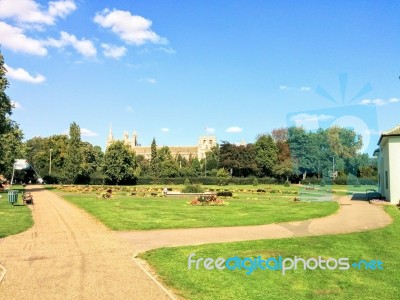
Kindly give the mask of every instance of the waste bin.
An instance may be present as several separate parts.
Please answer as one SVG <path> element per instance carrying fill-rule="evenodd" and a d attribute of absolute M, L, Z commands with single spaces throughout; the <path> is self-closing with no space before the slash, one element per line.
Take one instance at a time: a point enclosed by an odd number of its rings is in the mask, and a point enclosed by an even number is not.
<path fill-rule="evenodd" d="M 8 199 L 9 203 L 13 204 L 13 206 L 15 202 L 16 203 L 18 199 L 18 191 L 16 191 L 10 190 L 12 191 L 8 191 Z"/>

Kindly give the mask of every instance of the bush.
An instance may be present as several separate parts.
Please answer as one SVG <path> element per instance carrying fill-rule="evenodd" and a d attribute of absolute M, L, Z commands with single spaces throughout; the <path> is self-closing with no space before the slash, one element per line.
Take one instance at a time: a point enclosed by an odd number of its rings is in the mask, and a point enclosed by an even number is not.
<path fill-rule="evenodd" d="M 221 192 L 217 192 L 217 196 L 226 197 L 232 197 L 233 195 L 234 194 L 230 191 L 219 191 Z"/>
<path fill-rule="evenodd" d="M 285 180 L 284 187 L 290 187 L 290 183 L 288 180 L 286 182 Z"/>
<path fill-rule="evenodd" d="M 201 186 L 197 185 L 187 185 L 182 189 L 182 193 L 203 193 L 204 191 L 204 190 Z"/>
<path fill-rule="evenodd" d="M 190 182 L 189 178 L 186 178 L 184 182 L 184 185 L 187 186 L 191 185 L 191 180 Z"/>
<path fill-rule="evenodd" d="M 327 184 L 326 183 L 324 179 L 323 178 L 320 182 L 320 186 L 323 187 Z"/>
<path fill-rule="evenodd" d="M 254 178 L 253 182 L 253 186 L 257 186 L 258 185 L 258 181 L 257 178 Z"/>

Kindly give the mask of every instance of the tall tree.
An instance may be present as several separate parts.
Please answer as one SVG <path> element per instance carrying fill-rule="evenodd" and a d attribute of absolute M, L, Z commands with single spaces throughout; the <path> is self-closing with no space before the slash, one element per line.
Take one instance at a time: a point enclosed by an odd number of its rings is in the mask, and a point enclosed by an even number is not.
<path fill-rule="evenodd" d="M 9 178 L 11 177 L 13 166 L 15 159 L 24 158 L 26 157 L 26 147 L 22 141 L 23 137 L 23 134 L 16 124 L 13 124 L 11 128 L 8 132 L 1 135 L 0 152 L 2 154 L 0 157 L 0 166 L 1 174 Z"/>
<path fill-rule="evenodd" d="M 220 160 L 219 167 L 230 171 L 233 176 L 241 177 L 245 177 L 257 174 L 257 167 L 255 158 L 256 156 L 255 146 L 251 144 L 238 146 L 225 141 L 222 141 L 220 148 Z"/>
<path fill-rule="evenodd" d="M 11 121 L 10 116 L 12 113 L 12 104 L 10 99 L 5 92 L 5 91 L 9 85 L 9 83 L 6 77 L 6 73 L 7 71 L 4 65 L 4 58 L 1 52 L 0 53 L 0 135 L 5 133 L 9 131 L 11 128 L 13 122 Z"/>
<path fill-rule="evenodd" d="M 277 161 L 278 157 L 278 149 L 276 144 L 274 140 L 271 135 L 262 134 L 258 137 L 254 145 L 254 147 L 256 154 L 255 158 L 257 165 L 260 170 L 262 175 L 265 176 L 272 175 L 273 169 Z"/>
<path fill-rule="evenodd" d="M 110 183 L 117 184 L 129 184 L 133 183 L 135 176 L 136 161 L 134 152 L 126 145 L 121 141 L 117 141 L 108 147 L 106 151 L 104 156 L 104 160 L 103 171 L 107 179 Z"/>
<path fill-rule="evenodd" d="M 153 138 L 151 145 L 151 151 L 150 168 L 150 172 L 152 176 L 159 176 L 160 166 L 159 168 L 159 163 L 157 155 L 158 155 L 157 150 L 157 146 L 155 138 Z"/>
<path fill-rule="evenodd" d="M 66 176 L 71 182 L 75 182 L 80 174 L 82 174 L 83 153 L 81 147 L 81 134 L 79 125 L 74 122 L 70 125 L 68 145 L 68 155 L 66 159 L 66 167 L 65 165 Z"/>

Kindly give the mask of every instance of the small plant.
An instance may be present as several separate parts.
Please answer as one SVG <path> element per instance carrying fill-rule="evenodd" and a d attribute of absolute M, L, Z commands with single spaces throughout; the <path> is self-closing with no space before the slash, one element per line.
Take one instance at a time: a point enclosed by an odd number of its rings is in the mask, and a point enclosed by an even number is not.
<path fill-rule="evenodd" d="M 204 190 L 201 186 L 197 185 L 187 185 L 182 189 L 182 193 L 203 193 L 204 191 Z"/>
<path fill-rule="evenodd" d="M 220 199 L 216 199 L 218 198 L 214 195 L 204 195 L 197 197 L 187 204 L 194 206 L 224 206 L 228 204 L 228 203 Z"/>
<path fill-rule="evenodd" d="M 296 197 L 292 200 L 295 202 L 299 202 L 300 200 L 300 198 Z"/>
<path fill-rule="evenodd" d="M 233 195 L 234 194 L 230 191 L 220 191 L 222 192 L 217 192 L 217 196 L 224 197 L 232 197 Z"/>
<path fill-rule="evenodd" d="M 284 184 L 284 187 L 290 187 L 290 181 L 286 180 Z"/>
<path fill-rule="evenodd" d="M 253 186 L 258 186 L 258 182 L 257 178 L 254 178 L 253 182 Z"/>

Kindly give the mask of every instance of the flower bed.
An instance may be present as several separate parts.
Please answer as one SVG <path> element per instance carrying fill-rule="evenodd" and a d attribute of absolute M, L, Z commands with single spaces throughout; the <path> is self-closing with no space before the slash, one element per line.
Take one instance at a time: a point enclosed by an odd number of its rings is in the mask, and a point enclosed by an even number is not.
<path fill-rule="evenodd" d="M 197 197 L 187 204 L 194 206 L 223 206 L 228 205 L 228 202 L 225 201 L 221 199 L 219 199 L 214 195 L 202 195 Z"/>

